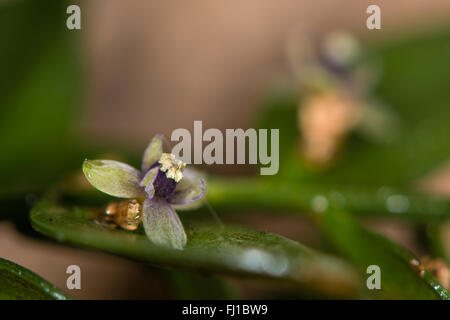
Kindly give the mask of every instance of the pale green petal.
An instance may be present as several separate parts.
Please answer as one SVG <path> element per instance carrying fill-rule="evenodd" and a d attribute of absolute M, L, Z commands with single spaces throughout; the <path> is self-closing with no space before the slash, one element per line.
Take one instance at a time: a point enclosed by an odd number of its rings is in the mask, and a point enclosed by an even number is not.
<path fill-rule="evenodd" d="M 85 160 L 83 164 L 83 171 L 87 179 L 94 187 L 103 192 L 116 197 L 125 198 L 136 198 L 145 197 L 145 189 L 139 186 L 140 176 L 139 178 L 140 172 L 127 164 L 112 160 Z"/>
<path fill-rule="evenodd" d="M 201 201 L 204 195 L 206 183 L 203 175 L 198 171 L 194 169 L 190 168 L 186 168 L 183 173 L 183 177 L 177 186 L 173 195 L 168 199 L 169 203 L 173 205 L 175 209 L 180 210 L 189 210 L 197 208 L 203 205 L 204 201 Z"/>
<path fill-rule="evenodd" d="M 143 225 L 147 236 L 154 244 L 181 250 L 185 247 L 187 241 L 187 237 L 182 224 L 177 214 L 167 202 L 166 200 L 155 196 L 153 199 L 145 199 L 143 206 Z"/>
<path fill-rule="evenodd" d="M 142 160 L 142 172 L 145 173 L 155 162 L 159 160 L 162 154 L 163 150 L 163 142 L 162 140 L 163 136 L 161 135 L 155 135 L 149 144 L 144 152 L 144 154 Z"/>

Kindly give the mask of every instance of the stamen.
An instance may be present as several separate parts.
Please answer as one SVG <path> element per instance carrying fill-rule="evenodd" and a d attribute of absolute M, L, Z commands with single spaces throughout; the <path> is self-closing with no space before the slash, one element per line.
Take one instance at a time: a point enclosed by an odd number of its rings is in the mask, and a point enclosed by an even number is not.
<path fill-rule="evenodd" d="M 186 165 L 184 162 L 176 158 L 173 154 L 169 153 L 163 153 L 160 158 L 158 162 L 161 165 L 160 170 L 166 174 L 166 177 L 174 180 L 178 183 L 183 177 L 183 173 L 182 172 Z"/>

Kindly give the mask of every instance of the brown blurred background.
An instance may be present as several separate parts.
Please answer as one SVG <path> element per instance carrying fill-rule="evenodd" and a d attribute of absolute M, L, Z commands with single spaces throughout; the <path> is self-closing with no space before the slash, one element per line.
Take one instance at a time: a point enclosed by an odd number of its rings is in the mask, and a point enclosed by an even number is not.
<path fill-rule="evenodd" d="M 94 133 L 96 138 L 109 141 L 115 139 L 136 145 L 140 149 L 146 144 L 149 137 L 158 132 L 168 135 L 176 128 L 192 128 L 193 120 L 203 120 L 204 127 L 229 128 L 249 126 L 248 122 L 263 94 L 276 78 L 288 73 L 285 49 L 287 40 L 292 30 L 300 27 L 305 34 L 315 36 L 332 29 L 348 29 L 359 35 L 361 40 L 372 38 L 382 41 L 387 41 L 395 36 L 426 31 L 448 21 L 450 14 L 450 2 L 444 0 L 374 1 L 348 0 L 343 1 L 329 0 L 289 0 L 205 1 L 142 1 L 98 0 L 85 2 L 82 6 L 84 17 L 82 34 L 85 38 L 86 68 L 89 92 L 85 120 L 89 134 Z M 366 27 L 366 7 L 371 4 L 378 4 L 381 9 L 382 29 L 370 32 Z"/>

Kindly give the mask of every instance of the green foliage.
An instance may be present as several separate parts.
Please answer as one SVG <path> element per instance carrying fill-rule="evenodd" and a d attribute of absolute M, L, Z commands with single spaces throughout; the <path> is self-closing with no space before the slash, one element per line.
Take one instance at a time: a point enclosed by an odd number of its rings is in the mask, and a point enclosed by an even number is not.
<path fill-rule="evenodd" d="M 367 267 L 371 265 L 376 265 L 380 267 L 381 271 L 381 290 L 374 290 L 369 293 L 382 298 L 403 299 L 450 299 L 450 294 L 437 281 L 429 272 L 424 271 L 422 276 L 419 270 L 415 269 L 411 261 L 419 261 L 411 253 L 397 244 L 380 235 L 367 230 L 356 223 L 350 215 L 340 210 L 331 209 L 317 216 L 320 226 L 333 245 L 346 256 L 353 261 L 360 267 L 362 272 L 366 272 Z"/>
<path fill-rule="evenodd" d="M 75 151 L 79 149 L 73 134 L 73 122 L 75 118 L 75 109 L 81 100 L 78 74 L 79 70 L 76 46 L 76 34 L 67 32 L 63 17 L 67 6 L 65 1 L 45 1 L 8 1 L 0 6 L 0 69 L 2 73 L 0 84 L 2 91 L 0 98 L 0 143 L 2 150 L 2 157 L 0 157 L 0 187 L 20 185 L 30 189 L 32 184 L 42 186 L 59 178 L 61 173 L 78 166 L 81 158 Z"/>
<path fill-rule="evenodd" d="M 221 274 L 274 279 L 290 282 L 320 293 L 332 296 L 347 296 L 355 293 L 358 288 L 357 278 L 351 266 L 337 258 L 325 255 L 305 247 L 298 243 L 277 235 L 234 226 L 198 225 L 185 224 L 189 242 L 184 250 L 175 250 L 157 246 L 151 243 L 144 234 L 111 229 L 95 222 L 95 211 L 82 208 L 64 208 L 49 202 L 40 202 L 31 212 L 31 223 L 36 230 L 58 241 L 104 251 L 159 266 L 181 268 L 206 273 Z"/>

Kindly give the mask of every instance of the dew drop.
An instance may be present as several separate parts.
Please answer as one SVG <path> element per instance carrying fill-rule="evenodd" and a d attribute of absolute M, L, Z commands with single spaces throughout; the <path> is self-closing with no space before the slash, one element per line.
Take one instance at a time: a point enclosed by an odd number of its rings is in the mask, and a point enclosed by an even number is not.
<path fill-rule="evenodd" d="M 313 197 L 311 201 L 311 209 L 315 212 L 323 212 L 328 208 L 329 204 L 329 202 L 327 198 L 323 195 L 317 195 Z"/>
<path fill-rule="evenodd" d="M 274 255 L 256 248 L 252 248 L 245 251 L 242 256 L 240 260 L 241 266 L 249 270 L 280 276 L 286 272 L 288 268 L 288 259 L 283 256 Z"/>

